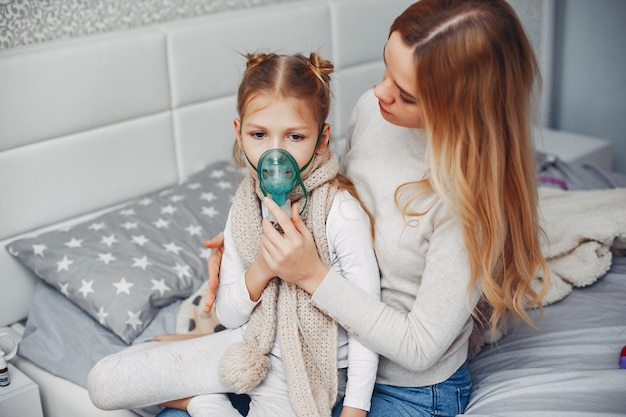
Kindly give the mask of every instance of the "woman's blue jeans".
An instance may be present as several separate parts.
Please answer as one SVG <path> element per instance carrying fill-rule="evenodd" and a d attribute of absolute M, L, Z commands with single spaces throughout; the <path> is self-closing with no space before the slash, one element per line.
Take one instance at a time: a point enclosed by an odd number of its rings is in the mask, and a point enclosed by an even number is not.
<path fill-rule="evenodd" d="M 370 411 L 367 417 L 382 417 L 387 416 L 408 417 L 455 416 L 463 413 L 468 402 L 472 383 L 468 364 L 466 362 L 447 380 L 435 385 L 420 387 L 399 387 L 380 384 L 375 385 Z"/>
<path fill-rule="evenodd" d="M 374 391 L 371 402 L 371 407 L 367 417 L 416 417 L 449 416 L 453 417 L 464 412 L 468 402 L 472 383 L 467 361 L 447 380 L 435 385 L 420 387 L 403 387 L 380 384 L 375 384 Z M 338 405 L 333 411 L 333 417 L 338 417 L 342 408 Z"/>

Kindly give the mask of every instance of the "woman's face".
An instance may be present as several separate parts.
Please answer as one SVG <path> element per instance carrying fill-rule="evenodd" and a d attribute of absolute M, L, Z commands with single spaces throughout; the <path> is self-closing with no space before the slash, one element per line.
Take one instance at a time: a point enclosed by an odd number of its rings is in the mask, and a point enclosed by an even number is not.
<path fill-rule="evenodd" d="M 282 149 L 290 153 L 301 169 L 309 161 L 314 152 L 321 154 L 326 152 L 330 133 L 330 125 L 325 125 L 317 149 L 316 144 L 319 133 L 318 126 L 312 112 L 304 101 L 293 98 L 278 98 L 273 95 L 259 94 L 251 99 L 246 105 L 242 119 L 234 119 L 234 127 L 239 148 L 244 151 L 251 163 L 256 167 L 262 154 L 266 151 L 272 149 Z M 310 165 L 300 176 L 305 177 L 311 167 Z M 248 164 L 251 171 L 255 173 L 255 169 Z"/>
<path fill-rule="evenodd" d="M 423 128 L 424 124 L 421 106 L 416 97 L 417 88 L 416 71 L 413 49 L 404 44 L 399 33 L 395 30 L 390 36 L 384 50 L 384 57 L 386 68 L 381 83 L 374 87 L 374 94 L 378 98 L 380 110 L 384 119 L 395 125 L 410 128 Z"/>

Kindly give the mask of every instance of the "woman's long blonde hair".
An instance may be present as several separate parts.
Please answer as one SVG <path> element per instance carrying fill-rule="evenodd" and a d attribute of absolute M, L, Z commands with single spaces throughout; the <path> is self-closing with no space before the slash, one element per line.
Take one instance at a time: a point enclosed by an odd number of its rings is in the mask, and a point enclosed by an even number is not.
<path fill-rule="evenodd" d="M 418 90 L 416 96 L 420 103 L 429 140 L 430 172 L 426 180 L 403 185 L 396 193 L 396 202 L 400 192 L 411 190 L 410 202 L 433 190 L 446 201 L 462 225 L 471 271 L 470 287 L 479 282 L 485 300 L 492 308 L 490 315 L 483 318 L 493 330 L 506 323 L 506 318 L 512 314 L 534 325 L 525 308 L 532 306 L 541 307 L 541 300 L 547 291 L 549 276 L 540 248 L 540 228 L 537 207 L 538 200 L 531 125 L 533 97 L 540 84 L 539 68 L 530 43 L 513 9 L 504 0 L 421 0 L 411 6 L 393 22 L 390 32 L 398 31 L 407 45 L 414 47 Z M 543 272 L 543 288 L 536 292 L 531 285 L 539 270 Z M 420 215 L 409 211 L 410 201 L 402 206 L 405 216 Z"/>

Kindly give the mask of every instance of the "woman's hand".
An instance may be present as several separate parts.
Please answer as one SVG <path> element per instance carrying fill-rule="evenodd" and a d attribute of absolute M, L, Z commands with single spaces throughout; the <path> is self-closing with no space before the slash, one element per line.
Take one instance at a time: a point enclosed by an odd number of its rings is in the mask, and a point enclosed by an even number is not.
<path fill-rule="evenodd" d="M 290 218 L 269 198 L 264 198 L 263 202 L 280 225 L 284 233 L 279 233 L 268 218 L 263 219 L 263 234 L 261 242 L 261 254 L 264 258 L 267 265 L 281 279 L 295 284 L 311 294 L 315 291 L 328 272 L 329 268 L 320 258 L 312 235 L 300 217 L 297 202 L 292 207 L 292 217 Z"/>
<path fill-rule="evenodd" d="M 216 298 L 217 291 L 219 284 L 219 274 L 224 248 L 224 233 L 221 232 L 210 240 L 204 243 L 205 247 L 213 250 L 207 261 L 208 263 L 208 272 L 209 278 L 206 300 L 204 309 L 205 313 L 210 313 Z"/>

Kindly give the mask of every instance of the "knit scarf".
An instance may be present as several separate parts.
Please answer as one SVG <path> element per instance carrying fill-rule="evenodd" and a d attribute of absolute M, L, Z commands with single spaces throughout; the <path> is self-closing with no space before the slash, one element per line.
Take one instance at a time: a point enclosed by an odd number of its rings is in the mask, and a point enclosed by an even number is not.
<path fill-rule="evenodd" d="M 248 392 L 260 384 L 269 370 L 269 354 L 277 337 L 285 370 L 291 403 L 298 417 L 330 416 L 337 394 L 337 326 L 334 321 L 311 304 L 311 296 L 298 287 L 275 276 L 264 290 L 248 322 L 243 341 L 232 346 L 221 359 L 220 374 L 223 381 L 238 394 Z M 326 220 L 337 189 L 330 182 L 338 173 L 338 161 L 335 155 L 328 152 L 315 157 L 311 171 L 303 181 L 310 198 L 301 217 L 313 235 L 320 256 L 330 266 L 330 258 L 326 232 Z M 260 200 L 263 196 L 256 177 L 251 175 L 240 184 L 235 195 L 232 207 L 231 224 L 235 242 L 240 256 L 247 268 L 260 254 L 260 242 L 262 233 Z M 298 201 L 300 209 L 304 206 L 305 198 L 299 186 L 287 197 L 292 201 Z"/>

